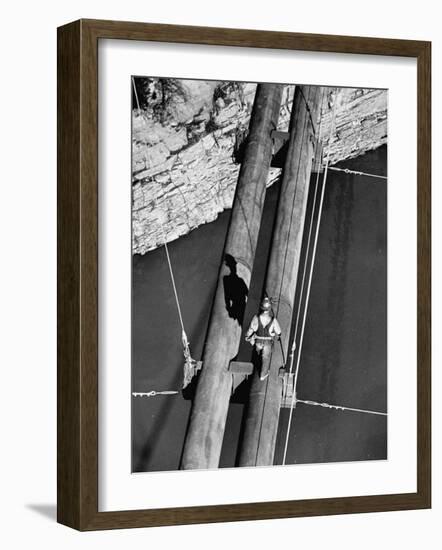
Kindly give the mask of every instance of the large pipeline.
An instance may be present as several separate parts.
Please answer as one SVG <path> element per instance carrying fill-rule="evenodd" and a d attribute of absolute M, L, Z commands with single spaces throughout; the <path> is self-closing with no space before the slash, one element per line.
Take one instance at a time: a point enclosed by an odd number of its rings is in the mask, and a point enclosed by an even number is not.
<path fill-rule="evenodd" d="M 209 324 L 208 334 L 203 356 L 203 366 L 197 386 L 184 446 L 181 464 L 181 469 L 205 469 L 218 468 L 232 386 L 232 377 L 228 370 L 230 361 L 237 355 L 241 336 L 244 315 L 264 203 L 267 177 L 272 155 L 272 144 L 271 133 L 277 126 L 282 96 L 282 86 L 273 84 L 258 84 L 250 123 L 247 144 L 238 180 L 224 252 L 222 265 L 219 273 L 214 303 Z"/>
<path fill-rule="evenodd" d="M 308 193 L 317 136 L 322 94 L 322 88 L 315 86 L 296 86 L 289 129 L 290 136 L 279 199 L 269 261 L 266 275 L 265 290 L 268 295 L 278 300 L 275 312 L 282 330 L 281 345 L 275 344 L 273 348 L 269 377 L 261 382 L 258 367 L 254 371 L 246 414 L 244 436 L 241 444 L 239 460 L 239 466 L 273 465 L 282 394 L 282 379 L 278 374 L 288 355 L 290 332 L 292 324 L 295 294 L 300 259 Z"/>

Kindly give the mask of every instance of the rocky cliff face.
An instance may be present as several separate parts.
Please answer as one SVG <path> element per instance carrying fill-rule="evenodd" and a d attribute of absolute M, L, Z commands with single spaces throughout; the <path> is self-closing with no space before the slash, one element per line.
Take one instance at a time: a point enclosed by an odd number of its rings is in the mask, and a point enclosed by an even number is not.
<path fill-rule="evenodd" d="M 133 112 L 132 156 L 133 210 L 132 218 L 133 236 L 133 253 L 144 253 L 189 232 L 200 225 L 212 221 L 226 208 L 231 208 L 240 166 L 234 160 L 236 147 L 247 131 L 256 88 L 256 84 L 242 83 L 148 79 L 143 79 L 135 86 L 137 107 Z M 332 114 L 332 104 L 336 102 L 336 120 L 330 148 L 330 162 L 334 163 L 374 148 L 386 142 L 387 96 L 385 91 L 342 89 L 335 98 L 329 95 L 323 113 L 322 136 L 328 136 Z M 294 87 L 285 85 L 278 129 L 287 131 Z M 279 177 L 280 170 L 275 168 L 269 171 L 268 186 Z"/>
<path fill-rule="evenodd" d="M 340 161 L 358 156 L 368 151 L 387 143 L 387 90 L 342 88 L 327 101 L 322 114 L 321 135 L 324 145 L 324 159 L 327 158 L 329 148 L 329 161 L 331 166 Z M 334 103 L 336 100 L 335 122 L 329 147 L 327 145 L 330 134 L 330 128 L 333 116 Z"/>

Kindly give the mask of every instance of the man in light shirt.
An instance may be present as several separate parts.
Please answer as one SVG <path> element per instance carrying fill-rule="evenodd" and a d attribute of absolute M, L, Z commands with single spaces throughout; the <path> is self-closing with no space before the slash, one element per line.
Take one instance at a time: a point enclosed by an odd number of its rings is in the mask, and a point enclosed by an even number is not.
<path fill-rule="evenodd" d="M 268 377 L 269 373 L 272 348 L 274 341 L 280 338 L 281 332 L 280 326 L 273 312 L 270 298 L 265 296 L 260 305 L 260 310 L 259 314 L 253 317 L 245 338 L 250 344 L 254 346 L 257 353 L 261 359 L 260 381 L 264 381 Z"/>

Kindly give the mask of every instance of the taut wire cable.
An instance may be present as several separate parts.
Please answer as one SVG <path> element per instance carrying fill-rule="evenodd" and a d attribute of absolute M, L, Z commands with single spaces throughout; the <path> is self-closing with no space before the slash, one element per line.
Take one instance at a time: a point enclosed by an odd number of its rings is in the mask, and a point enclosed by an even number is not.
<path fill-rule="evenodd" d="M 375 174 L 367 173 L 365 172 L 352 170 L 347 168 L 329 167 L 328 169 L 332 171 L 341 172 L 348 174 L 371 177 L 374 178 L 383 179 L 387 180 L 389 178 L 386 176 Z"/>
<path fill-rule="evenodd" d="M 176 287 L 174 275 L 171 262 L 167 243 L 163 226 L 161 223 L 162 237 L 163 235 L 163 242 L 167 259 L 172 284 L 178 313 L 183 335 L 183 337 L 185 336 L 187 342 L 187 337 L 185 331 L 182 315 L 180 304 Z"/>
<path fill-rule="evenodd" d="M 384 412 L 376 411 L 365 409 L 336 405 L 326 403 L 322 403 L 310 400 L 306 400 L 296 399 L 296 403 L 301 403 L 306 405 L 317 406 L 332 409 L 344 411 L 350 411 L 360 413 L 376 415 L 384 416 L 388 416 L 388 414 Z"/>
<path fill-rule="evenodd" d="M 148 392 L 132 392 L 133 397 L 154 397 L 160 395 L 170 395 L 179 394 L 179 391 L 174 390 L 170 390 L 158 391 L 152 390 Z"/>

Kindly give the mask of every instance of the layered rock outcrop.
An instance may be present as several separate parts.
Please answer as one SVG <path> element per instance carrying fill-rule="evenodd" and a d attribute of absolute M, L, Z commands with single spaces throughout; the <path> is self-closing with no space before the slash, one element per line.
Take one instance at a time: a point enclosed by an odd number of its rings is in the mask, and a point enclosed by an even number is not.
<path fill-rule="evenodd" d="M 387 143 L 387 90 L 343 88 L 336 93 L 332 93 L 332 97 L 324 107 L 322 118 L 321 132 L 324 145 L 324 158 L 326 158 L 329 149 L 330 156 L 329 161 L 331 165 L 346 159 L 353 158 Z M 330 126 L 332 122 L 334 105 L 336 100 L 335 121 L 329 148 L 327 144 L 330 133 Z"/>

